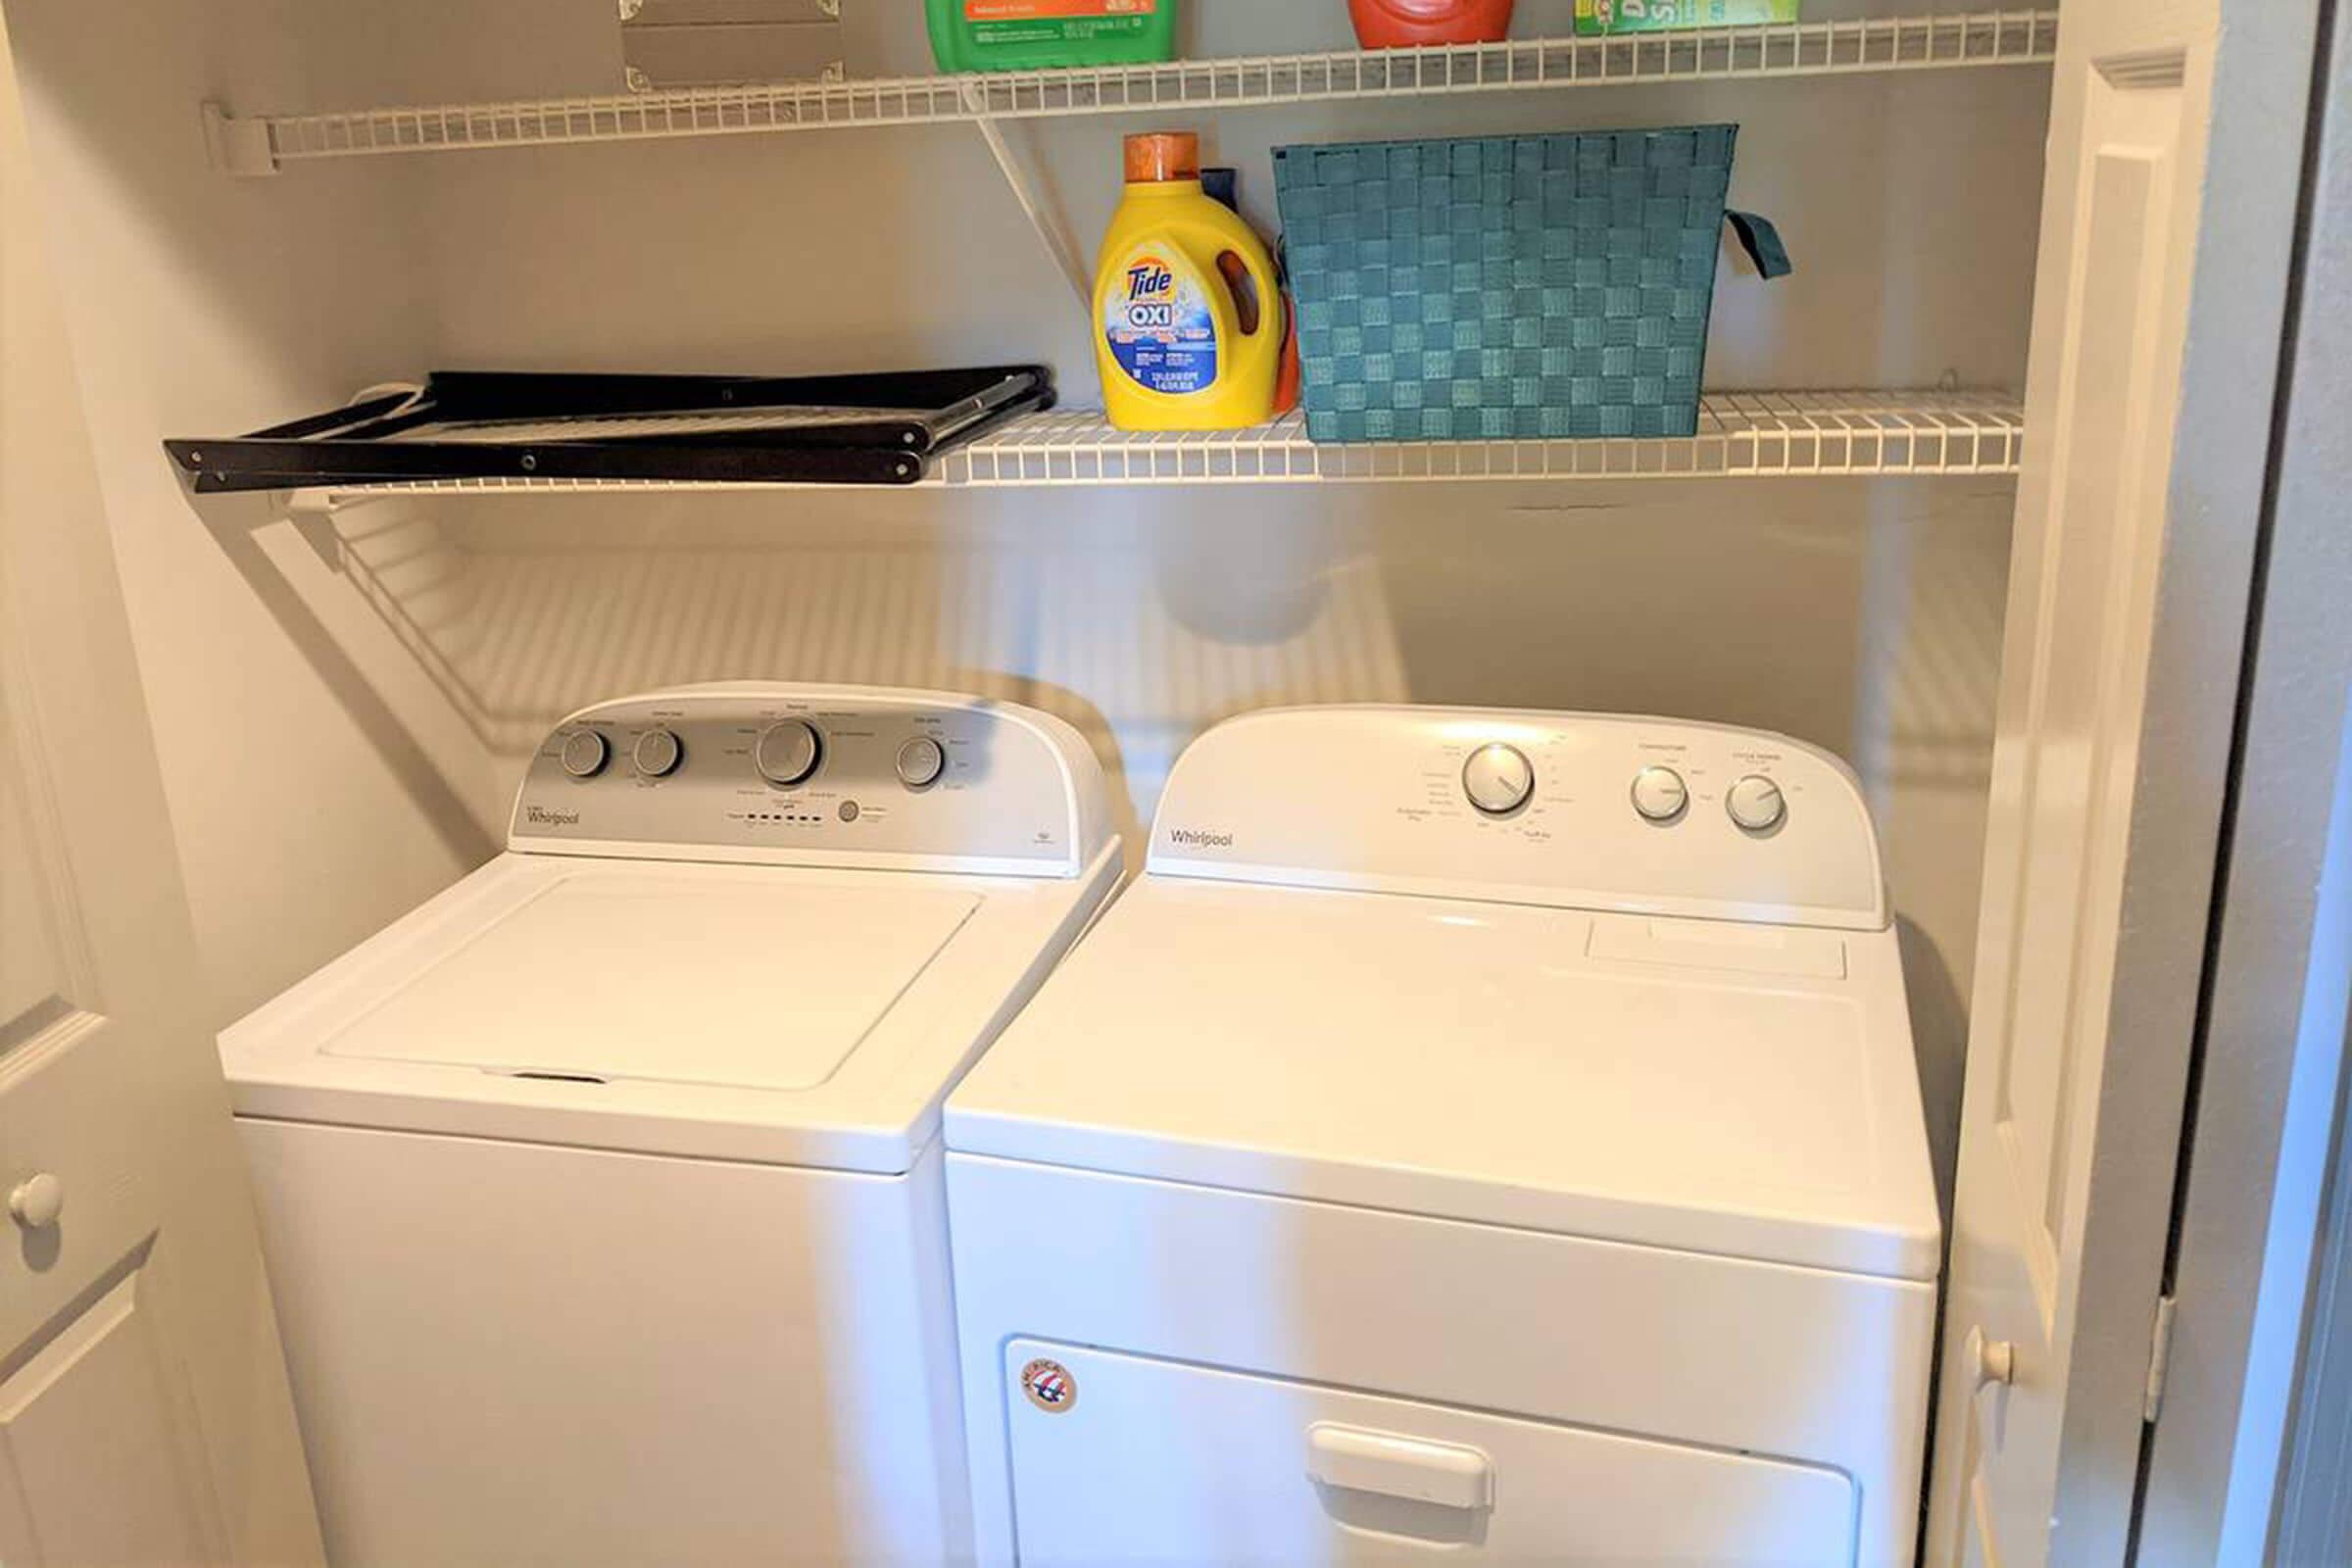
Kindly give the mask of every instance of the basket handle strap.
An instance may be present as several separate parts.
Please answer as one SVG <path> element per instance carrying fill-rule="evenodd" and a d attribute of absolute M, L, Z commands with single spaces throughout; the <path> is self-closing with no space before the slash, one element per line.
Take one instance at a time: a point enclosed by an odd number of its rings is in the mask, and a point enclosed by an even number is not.
<path fill-rule="evenodd" d="M 1727 208 L 1725 216 L 1740 243 L 1763 278 L 1770 279 L 1786 275 L 1793 270 L 1793 264 L 1776 226 L 1760 215 Z"/>

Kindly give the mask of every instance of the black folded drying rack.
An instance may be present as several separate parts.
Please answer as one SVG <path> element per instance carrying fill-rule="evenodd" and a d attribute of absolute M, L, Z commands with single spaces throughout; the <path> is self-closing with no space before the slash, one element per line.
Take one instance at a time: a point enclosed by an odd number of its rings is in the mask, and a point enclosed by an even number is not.
<path fill-rule="evenodd" d="M 168 440 L 165 449 L 203 493 L 492 479 L 907 485 L 921 481 L 932 457 L 984 434 L 1015 415 L 1052 408 L 1055 397 L 1050 368 L 1028 366 L 784 378 L 437 371 L 419 387 L 387 390 L 327 413 L 235 438 Z"/>

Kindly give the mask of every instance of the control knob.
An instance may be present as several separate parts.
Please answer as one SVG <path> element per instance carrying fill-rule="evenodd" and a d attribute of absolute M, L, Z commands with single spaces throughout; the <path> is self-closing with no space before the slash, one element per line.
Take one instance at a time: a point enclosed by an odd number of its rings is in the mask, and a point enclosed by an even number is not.
<path fill-rule="evenodd" d="M 1651 765 L 1642 769 L 1635 779 L 1631 791 L 1632 802 L 1641 816 L 1654 823 L 1671 822 L 1680 817 L 1688 806 L 1689 794 L 1687 783 L 1680 773 L 1670 767 Z"/>
<path fill-rule="evenodd" d="M 917 736 L 906 741 L 898 751 L 895 764 L 898 778 L 909 789 L 922 789 L 936 782 L 945 771 L 946 755 L 939 741 L 929 736 Z"/>
<path fill-rule="evenodd" d="M 1515 747 L 1498 743 L 1482 747 L 1471 755 L 1464 766 L 1462 780 L 1467 799 L 1480 811 L 1490 815 L 1507 815 L 1525 806 L 1535 789 L 1535 771 L 1528 758 Z"/>
<path fill-rule="evenodd" d="M 609 743 L 601 733 L 591 730 L 578 730 L 566 737 L 562 744 L 561 760 L 564 771 L 573 778 L 583 780 L 595 777 L 603 771 L 609 762 L 611 752 Z"/>
<path fill-rule="evenodd" d="M 646 778 L 663 778 L 674 772 L 683 761 L 684 750 L 679 738 L 672 730 L 658 727 L 644 732 L 635 743 L 632 756 L 637 773 Z"/>
<path fill-rule="evenodd" d="M 816 771 L 822 756 L 822 740 L 814 726 L 805 720 L 789 719 L 770 725 L 759 738 L 755 752 L 755 761 L 761 776 L 776 787 L 789 787 L 802 783 Z"/>
<path fill-rule="evenodd" d="M 1728 813 L 1737 825 L 1750 833 L 1764 833 L 1780 826 L 1787 816 L 1787 804 L 1780 786 L 1768 777 L 1750 774 L 1742 778 L 1733 785 L 1726 799 Z"/>

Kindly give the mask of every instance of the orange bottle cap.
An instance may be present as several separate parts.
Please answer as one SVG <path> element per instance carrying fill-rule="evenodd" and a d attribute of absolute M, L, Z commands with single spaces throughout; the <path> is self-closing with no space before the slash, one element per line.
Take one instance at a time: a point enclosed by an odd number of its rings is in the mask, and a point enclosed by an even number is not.
<path fill-rule="evenodd" d="M 1125 137 L 1125 176 L 1127 183 L 1156 183 L 1199 178 L 1200 172 L 1200 137 L 1195 132 L 1157 132 L 1132 135 Z"/>

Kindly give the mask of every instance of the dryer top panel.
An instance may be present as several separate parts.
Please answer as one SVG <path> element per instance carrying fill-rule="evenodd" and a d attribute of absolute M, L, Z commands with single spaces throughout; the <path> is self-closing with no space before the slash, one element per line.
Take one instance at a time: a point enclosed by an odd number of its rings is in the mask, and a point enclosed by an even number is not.
<path fill-rule="evenodd" d="M 1529 711 L 1361 707 L 1276 710 L 1244 716 L 1213 729 L 1186 751 L 1163 794 L 1152 841 L 1149 869 L 1159 875 L 1435 896 L 1577 908 L 1861 930 L 1885 929 L 1889 919 L 1876 836 L 1856 779 L 1838 759 L 1812 746 L 1769 732 L 1656 718 Z"/>
<path fill-rule="evenodd" d="M 1924 1280 L 1936 1277 L 1941 1238 L 1895 936 L 1242 884 L 1153 874 L 1141 879 L 1103 917 L 947 1102 L 948 1147 L 963 1153 L 1869 1275 Z"/>
<path fill-rule="evenodd" d="M 862 688 L 743 683 L 679 689 L 602 704 L 565 718 L 538 747 L 518 795 L 508 843 L 525 853 L 1075 878 L 1110 839 L 1106 785 L 1093 751 L 1070 725 L 1040 711 L 966 696 Z"/>

